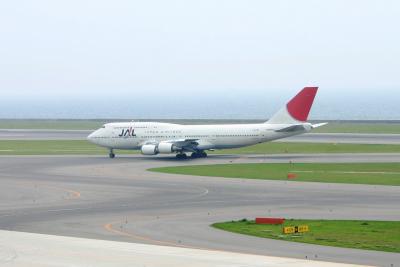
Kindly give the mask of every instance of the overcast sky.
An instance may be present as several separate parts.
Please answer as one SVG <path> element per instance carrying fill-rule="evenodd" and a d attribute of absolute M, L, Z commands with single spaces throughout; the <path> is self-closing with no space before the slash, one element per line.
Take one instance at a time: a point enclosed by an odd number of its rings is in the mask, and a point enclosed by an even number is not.
<path fill-rule="evenodd" d="M 168 105 L 172 105 L 171 112 L 178 112 L 177 105 L 213 117 L 209 109 L 222 102 L 229 109 L 230 103 L 245 101 L 244 105 L 250 105 L 251 97 L 256 98 L 252 106 L 285 101 L 305 85 L 318 85 L 321 89 L 318 97 L 322 106 L 329 106 L 329 99 L 337 98 L 331 105 L 347 100 L 363 107 L 370 105 L 376 109 L 389 102 L 387 109 L 393 109 L 394 117 L 400 119 L 400 111 L 393 99 L 400 100 L 400 1 L 337 0 L 333 1 L 255 1 L 251 0 L 151 1 L 112 1 L 94 0 L 43 1 L 39 0 L 26 1 L 15 0 L 0 2 L 0 104 L 8 108 L 0 111 L 0 117 L 21 117 L 38 112 L 44 117 L 67 116 L 69 108 L 78 113 L 88 105 L 104 105 L 105 111 L 117 115 L 121 110 L 112 107 L 121 103 L 124 109 L 139 102 L 143 115 L 148 114 L 152 105 L 162 106 L 158 112 L 165 117 Z M 13 104 L 25 105 L 26 114 L 12 109 Z M 244 109 L 245 114 L 262 111 L 261 106 Z M 138 110 L 132 109 L 128 115 L 134 117 Z M 57 104 L 63 107 L 64 113 L 57 109 Z M 96 116 L 97 111 L 84 116 Z M 227 112 L 229 117 L 237 113 Z"/>

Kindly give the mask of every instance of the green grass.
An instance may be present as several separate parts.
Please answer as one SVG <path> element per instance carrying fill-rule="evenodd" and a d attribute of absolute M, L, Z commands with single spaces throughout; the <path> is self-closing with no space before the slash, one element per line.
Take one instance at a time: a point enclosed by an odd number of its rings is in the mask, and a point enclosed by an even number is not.
<path fill-rule="evenodd" d="M 354 184 L 394 185 L 400 185 L 400 164 L 396 163 L 343 163 L 339 164 L 335 163 L 252 163 L 248 164 L 228 164 L 183 166 L 154 168 L 149 171 L 179 174 L 206 176 L 212 176 L 234 178 L 259 179 L 268 180 L 287 180 L 288 173 L 293 173 L 298 176 L 291 180 L 307 182 L 347 183 Z"/>
<path fill-rule="evenodd" d="M 95 145 L 84 140 L 0 140 L 0 155 L 64 155 L 71 154 L 78 155 L 76 154 L 93 155 L 108 155 L 108 150 L 104 148 Z M 128 154 L 137 153 L 137 151 L 115 150 L 115 154 Z"/>
<path fill-rule="evenodd" d="M 223 150 L 218 150 L 211 153 L 242 154 L 269 154 L 292 153 L 380 153 L 400 153 L 400 145 L 348 144 L 335 144 L 313 143 L 293 143 L 265 143 L 239 149 Z M 13 155 L 58 154 L 108 154 L 107 150 L 90 143 L 85 140 L 0 140 L 0 155 Z M 117 151 L 117 153 L 137 153 L 137 151 Z"/>
<path fill-rule="evenodd" d="M 356 122 L 330 122 L 329 124 L 319 128 L 312 131 L 318 133 L 366 133 L 387 134 L 400 134 L 400 123 L 398 122 L 389 123 L 387 122 L 368 123 Z"/>
<path fill-rule="evenodd" d="M 282 225 L 276 225 L 255 224 L 254 221 L 247 221 L 247 220 L 218 223 L 211 225 L 216 228 L 232 232 L 260 237 L 306 243 L 330 246 L 383 251 L 400 253 L 400 221 L 367 221 L 345 220 L 295 220 L 286 220 L 284 226 L 309 225 L 310 230 L 308 233 L 288 235 L 282 234 Z"/>
<path fill-rule="evenodd" d="M 276 142 L 268 142 L 264 143 L 255 145 L 236 149 L 220 150 L 215 151 L 215 153 L 222 154 L 270 154 L 293 153 L 400 153 L 400 145 L 366 144 L 343 144 L 321 143 L 316 143 Z"/>

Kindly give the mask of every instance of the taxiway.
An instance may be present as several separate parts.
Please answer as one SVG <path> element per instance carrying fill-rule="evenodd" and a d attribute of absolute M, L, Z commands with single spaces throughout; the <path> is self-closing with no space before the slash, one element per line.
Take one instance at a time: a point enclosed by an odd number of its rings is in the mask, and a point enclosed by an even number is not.
<path fill-rule="evenodd" d="M 147 168 L 166 166 L 196 164 L 260 162 L 400 162 L 400 154 L 325 154 L 309 155 L 298 154 L 269 156 L 251 155 L 214 155 L 204 159 L 178 161 L 173 157 L 156 157 L 132 156 L 118 157 L 112 160 L 104 156 L 0 156 L 0 229 L 7 230 L 150 244 L 219 250 L 263 255 L 382 266 L 396 266 L 400 261 L 400 254 L 331 247 L 266 239 L 231 233 L 209 227 L 211 223 L 260 216 L 279 216 L 293 218 L 399 220 L 400 187 L 392 186 L 360 185 L 236 179 L 177 175 L 148 172 Z"/>

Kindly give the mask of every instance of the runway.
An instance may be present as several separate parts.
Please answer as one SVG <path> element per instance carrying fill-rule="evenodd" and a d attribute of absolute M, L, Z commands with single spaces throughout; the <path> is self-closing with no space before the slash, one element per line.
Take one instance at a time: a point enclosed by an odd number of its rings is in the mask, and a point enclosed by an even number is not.
<path fill-rule="evenodd" d="M 209 227 L 211 223 L 246 218 L 251 219 L 257 216 L 279 216 L 290 218 L 399 220 L 400 187 L 388 186 L 356 185 L 253 180 L 175 175 L 147 172 L 146 168 L 166 166 L 219 163 L 264 162 L 387 162 L 400 162 L 400 154 L 328 154 L 306 155 L 299 154 L 266 156 L 254 155 L 217 155 L 204 159 L 178 161 L 171 157 L 148 157 L 140 156 L 118 157 L 112 160 L 102 156 L 0 156 L 0 229 L 7 230 L 59 235 L 192 248 L 201 248 L 263 255 L 382 266 L 399 266 L 400 254 L 330 247 L 265 239 L 226 232 Z"/>
<path fill-rule="evenodd" d="M 346 133 L 309 133 L 279 140 L 276 142 L 304 142 L 327 143 L 347 143 L 370 144 L 400 144 L 400 134 L 368 134 Z M 24 129 L 0 129 L 0 140 L 85 140 L 88 135 L 93 131 L 90 130 L 46 130 Z"/>

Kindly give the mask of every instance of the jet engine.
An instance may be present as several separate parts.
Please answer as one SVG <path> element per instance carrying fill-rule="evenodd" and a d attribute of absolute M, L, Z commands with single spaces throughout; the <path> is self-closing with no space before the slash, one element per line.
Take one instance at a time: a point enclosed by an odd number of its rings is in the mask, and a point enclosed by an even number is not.
<path fill-rule="evenodd" d="M 158 152 L 161 153 L 172 153 L 177 150 L 175 145 L 171 143 L 163 142 L 162 142 L 158 144 Z"/>
<path fill-rule="evenodd" d="M 141 147 L 141 151 L 143 155 L 154 155 L 158 154 L 158 150 L 156 145 L 152 144 L 147 144 L 149 145 L 144 145 Z"/>

